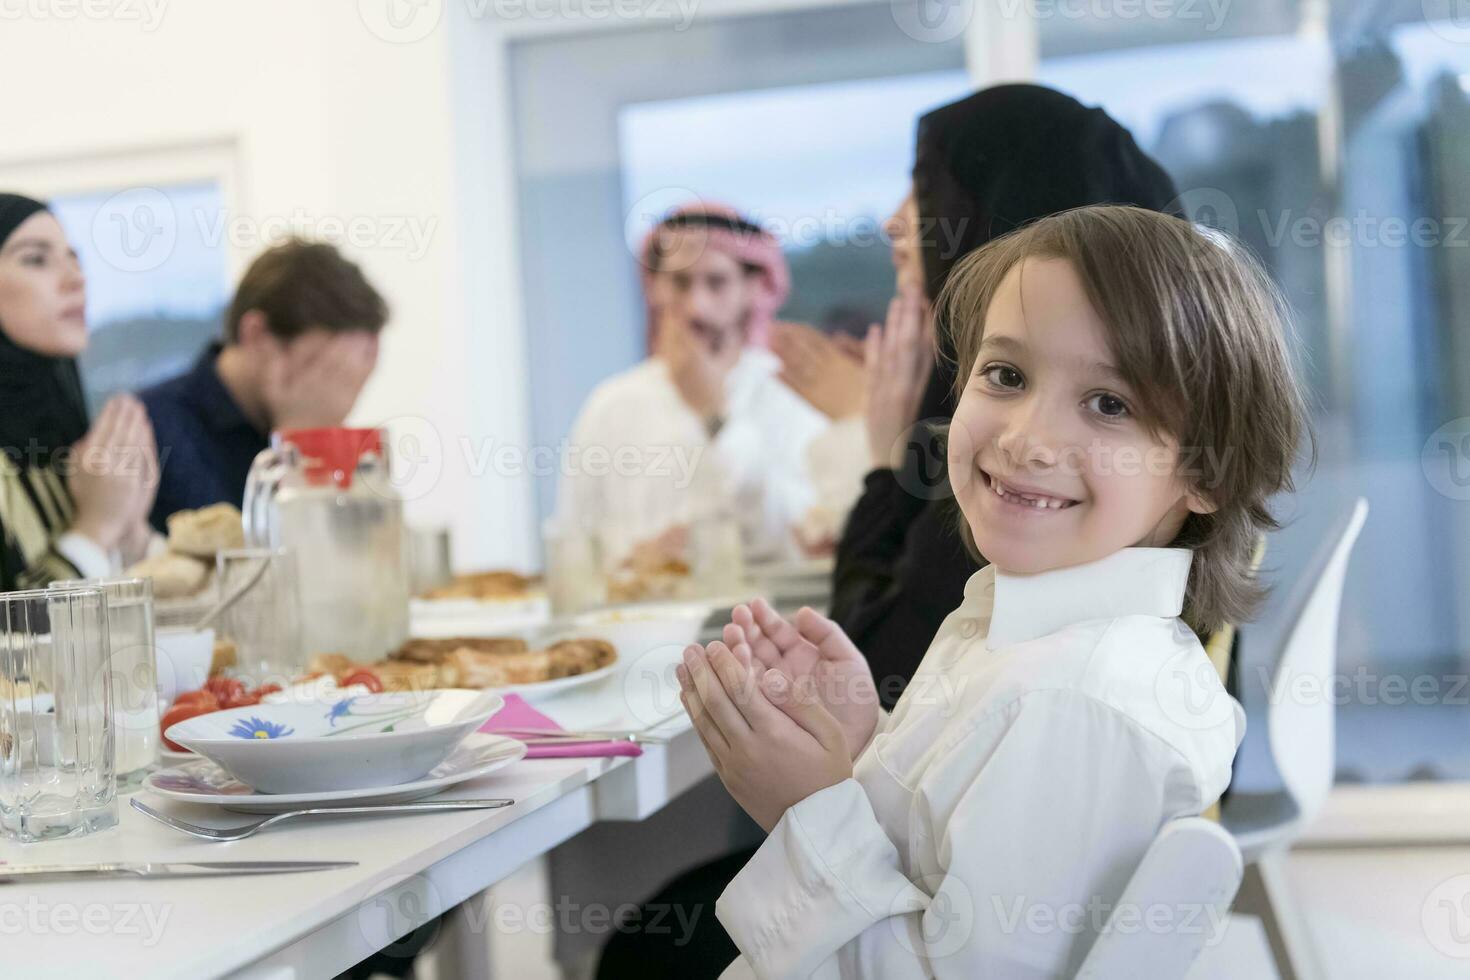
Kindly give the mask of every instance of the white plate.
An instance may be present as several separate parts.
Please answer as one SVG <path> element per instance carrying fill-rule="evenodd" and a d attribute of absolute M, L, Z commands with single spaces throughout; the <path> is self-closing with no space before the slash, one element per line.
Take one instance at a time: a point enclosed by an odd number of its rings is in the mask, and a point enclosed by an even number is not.
<path fill-rule="evenodd" d="M 347 689 L 331 692 L 330 696 L 256 704 L 197 715 L 170 725 L 164 735 L 173 742 L 207 757 L 243 782 L 262 791 L 280 794 L 363 788 L 416 781 L 446 759 L 457 744 L 502 708 L 504 700 L 496 693 L 455 689 L 356 694 Z"/>
<path fill-rule="evenodd" d="M 460 636 L 518 635 L 545 625 L 551 619 L 550 602 L 543 594 L 523 599 L 502 600 L 447 599 L 441 600 L 414 599 L 410 601 L 410 632 L 413 637 L 446 638 Z"/>
<path fill-rule="evenodd" d="M 583 613 L 553 622 L 544 635 L 543 642 L 580 637 L 598 638 L 612 644 L 621 662 L 635 663 L 654 650 L 673 647 L 679 650 L 697 640 L 704 624 L 717 609 L 729 609 L 731 605 L 745 599 L 737 599 L 727 605 L 720 600 L 710 600 L 622 605 Z"/>
<path fill-rule="evenodd" d="M 578 688 L 595 684 L 608 678 L 619 668 L 620 659 L 604 667 L 589 672 L 553 679 L 517 685 L 484 688 L 497 694 L 516 693 L 527 699 L 545 698 L 573 688 Z"/>
<path fill-rule="evenodd" d="M 259 793 L 234 778 L 209 760 L 201 758 L 149 774 L 143 782 L 143 788 L 168 799 L 223 807 L 227 809 L 253 813 L 275 813 L 310 806 L 335 806 L 403 802 L 423 798 L 455 784 L 493 772 L 520 760 L 528 750 L 525 744 L 503 736 L 476 732 L 467 737 L 444 761 L 421 780 L 397 785 L 315 793 L 273 794 Z"/>

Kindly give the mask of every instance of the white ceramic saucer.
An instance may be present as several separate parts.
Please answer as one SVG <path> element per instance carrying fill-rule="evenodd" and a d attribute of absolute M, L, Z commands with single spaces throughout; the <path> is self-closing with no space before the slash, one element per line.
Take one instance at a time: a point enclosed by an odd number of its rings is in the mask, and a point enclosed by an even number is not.
<path fill-rule="evenodd" d="M 465 738 L 446 760 L 421 779 L 402 784 L 346 790 L 307 793 L 273 794 L 260 793 L 236 779 L 213 762 L 203 758 L 153 772 L 143 781 L 143 788 L 168 799 L 218 806 L 237 811 L 255 813 L 273 813 L 302 808 L 404 802 L 429 796 L 452 785 L 496 771 L 521 759 L 528 750 L 524 743 L 502 736 L 476 732 Z"/>

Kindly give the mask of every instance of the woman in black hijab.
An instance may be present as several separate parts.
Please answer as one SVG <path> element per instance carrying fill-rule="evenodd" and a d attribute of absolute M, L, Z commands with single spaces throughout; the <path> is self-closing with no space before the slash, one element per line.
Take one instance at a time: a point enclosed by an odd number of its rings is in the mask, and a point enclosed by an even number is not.
<path fill-rule="evenodd" d="M 890 223 L 900 296 L 909 292 L 908 314 L 923 320 L 921 331 L 933 335 L 929 307 L 959 259 L 990 240 L 1045 215 L 1093 204 L 1119 202 L 1162 211 L 1173 207 L 1177 193 L 1170 178 L 1107 113 L 1040 85 L 1014 84 L 993 87 L 928 113 L 919 122 L 911 196 Z M 913 674 L 943 620 L 961 602 L 964 584 L 979 567 L 961 545 L 940 439 L 931 429 L 948 422 L 954 409 L 954 365 L 944 337 L 934 337 L 906 359 L 920 365 L 920 374 L 888 379 L 891 395 L 878 405 L 870 396 L 867 425 L 873 465 L 838 545 L 830 613 L 869 660 L 883 705 L 891 708 Z M 888 374 L 905 371 L 903 352 L 878 360 Z M 886 331 L 899 330 L 906 304 L 899 300 Z M 894 445 L 902 448 L 901 460 L 890 457 Z M 929 354 L 931 343 L 938 345 L 938 361 Z"/>
<path fill-rule="evenodd" d="M 127 395 L 110 400 L 90 431 L 75 357 L 87 346 L 84 282 L 77 260 L 58 222 L 42 203 L 20 195 L 0 194 L 0 591 L 42 587 L 58 579 L 105 576 L 141 556 L 149 538 L 145 518 L 151 505 L 156 457 L 151 430 L 141 404 Z"/>
<path fill-rule="evenodd" d="M 994 237 L 1055 212 L 1097 203 L 1129 203 L 1162 211 L 1176 196 L 1171 180 L 1106 113 L 1042 86 L 1018 84 L 993 87 L 928 113 L 919 122 L 912 193 L 887 226 L 894 243 L 898 291 L 885 333 L 909 335 L 908 350 L 887 346 L 878 363 L 901 377 L 890 387 L 903 388 L 886 403 L 905 405 L 901 417 L 877 416 L 870 383 L 868 427 L 874 467 L 847 522 L 837 553 L 832 614 L 870 661 L 881 698 L 890 708 L 918 666 L 944 617 L 961 603 L 964 583 L 977 568 L 960 542 L 940 444 L 926 436 L 903 438 L 914 422 L 948 423 L 953 411 L 954 368 L 943 338 L 933 338 L 928 307 L 958 260 Z M 714 917 L 714 901 L 754 852 L 740 852 L 685 873 L 643 906 L 634 922 L 656 922 L 675 907 L 690 922 L 687 935 L 619 932 L 607 943 L 597 978 L 717 977 L 739 952 Z M 895 470 L 889 449 L 895 444 L 903 447 L 901 468 Z"/>

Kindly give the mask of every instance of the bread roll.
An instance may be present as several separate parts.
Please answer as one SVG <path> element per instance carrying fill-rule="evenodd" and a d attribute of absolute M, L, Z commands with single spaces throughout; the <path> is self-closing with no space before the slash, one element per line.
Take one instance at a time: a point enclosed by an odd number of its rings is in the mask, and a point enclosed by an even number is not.
<path fill-rule="evenodd" d="M 212 566 L 199 559 L 169 552 L 164 552 L 145 559 L 128 569 L 126 573 L 129 577 L 149 578 L 153 580 L 153 594 L 155 599 L 176 599 L 189 597 L 198 594 L 207 584 Z"/>
<path fill-rule="evenodd" d="M 219 551 L 243 547 L 244 539 L 242 518 L 238 509 L 226 502 L 195 510 L 179 511 L 167 518 L 169 547 L 171 551 L 200 558 L 212 559 Z"/>

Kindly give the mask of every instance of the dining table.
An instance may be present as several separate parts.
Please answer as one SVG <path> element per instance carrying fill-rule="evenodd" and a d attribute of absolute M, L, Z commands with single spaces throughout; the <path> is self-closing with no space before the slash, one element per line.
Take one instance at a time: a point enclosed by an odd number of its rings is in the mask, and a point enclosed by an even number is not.
<path fill-rule="evenodd" d="M 334 976 L 439 916 L 458 937 L 454 975 L 486 976 L 486 963 L 474 961 L 488 946 L 485 931 L 506 926 L 474 915 L 489 906 L 466 901 L 600 821 L 643 821 L 713 773 L 707 755 L 679 706 L 672 673 L 680 651 L 659 649 L 597 685 L 565 692 L 539 707 L 566 729 L 638 728 L 664 738 L 635 757 L 526 759 L 444 791 L 434 799 L 511 798 L 514 805 L 497 809 L 403 815 L 310 817 L 290 822 L 235 842 L 212 842 L 185 835 L 136 811 L 120 793 L 118 825 L 87 836 L 27 844 L 0 839 L 0 866 L 118 862 L 319 860 L 357 862 L 354 866 L 302 873 L 159 879 L 117 878 L 0 884 L 0 975 L 33 980 L 107 975 L 170 978 L 238 977 L 283 980 Z M 219 826 L 249 822 L 248 816 L 170 800 L 167 812 L 186 820 Z M 160 802 L 145 790 L 136 790 L 153 806 Z"/>

